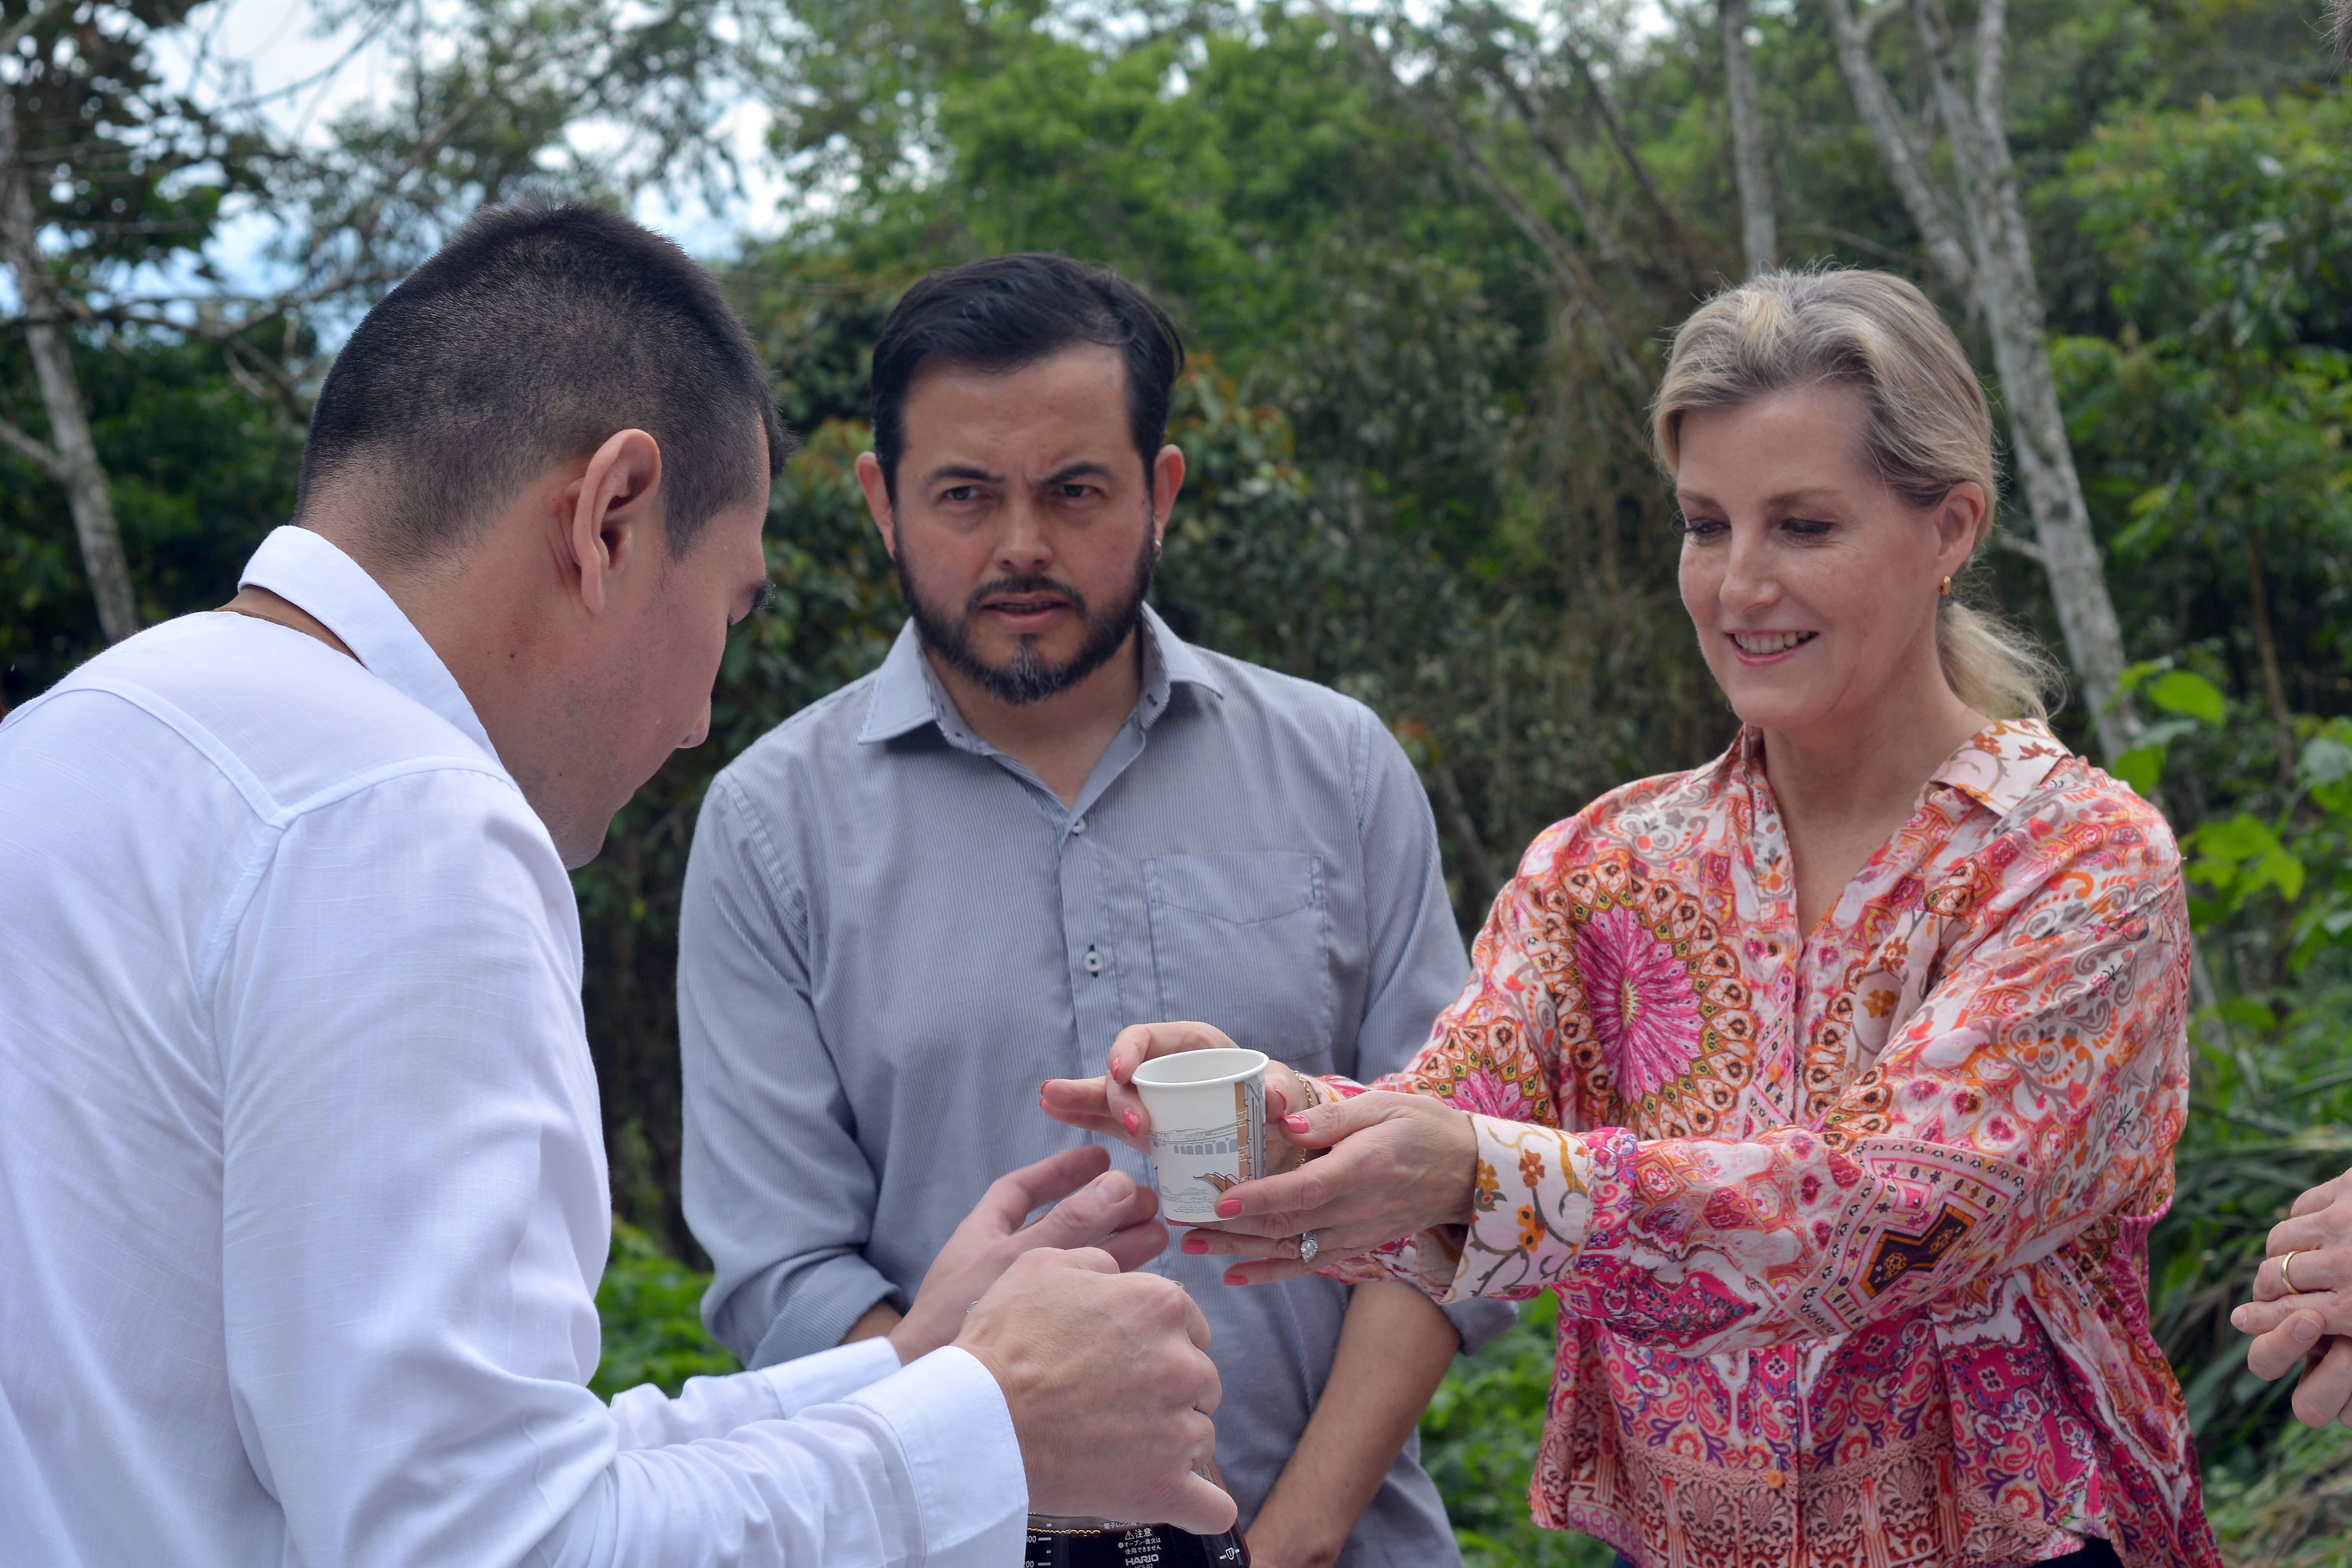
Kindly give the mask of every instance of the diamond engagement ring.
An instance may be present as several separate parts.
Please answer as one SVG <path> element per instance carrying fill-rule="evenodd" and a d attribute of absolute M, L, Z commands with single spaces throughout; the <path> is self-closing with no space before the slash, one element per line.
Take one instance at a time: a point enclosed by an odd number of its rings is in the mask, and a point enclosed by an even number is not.
<path fill-rule="evenodd" d="M 1303 1265 L 1311 1263 L 1320 1248 L 1314 1230 L 1309 1229 L 1301 1233 L 1297 1239 L 1298 1247 L 1297 1258 Z"/>
<path fill-rule="evenodd" d="M 2292 1284 L 2289 1269 L 2292 1258 L 2297 1255 L 2300 1248 L 2287 1252 L 2281 1257 L 2281 1280 L 2286 1293 L 2290 1295 L 2299 1293 Z"/>

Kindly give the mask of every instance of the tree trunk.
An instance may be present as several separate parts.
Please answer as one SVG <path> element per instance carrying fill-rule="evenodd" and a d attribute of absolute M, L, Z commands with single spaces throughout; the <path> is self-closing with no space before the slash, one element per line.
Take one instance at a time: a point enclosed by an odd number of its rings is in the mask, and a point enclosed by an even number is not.
<path fill-rule="evenodd" d="M 2128 749 L 2139 725 L 2119 682 L 2126 662 L 2120 632 L 2071 450 L 2046 344 L 2045 323 L 2005 126 L 2005 0 L 1983 0 L 1979 11 L 1974 103 L 1960 94 L 1952 36 L 1939 0 L 1911 0 L 1939 114 L 1946 126 L 1975 256 L 1979 296 L 1991 339 L 2019 474 L 2067 649 L 2105 755 L 2111 758 Z"/>
<path fill-rule="evenodd" d="M 1882 77 L 1869 59 L 1866 39 L 1858 26 L 1849 0 L 1825 0 L 1835 52 L 1864 124 L 1882 157 L 1934 266 L 1948 286 L 1968 300 L 1971 309 L 1978 309 L 1973 263 L 1951 225 L 1905 129 L 1900 110 Z"/>
<path fill-rule="evenodd" d="M 2126 663 L 2120 631 L 2073 458 L 2046 345 L 2043 316 L 2005 126 L 2005 0 L 1981 0 L 1973 103 L 1961 91 L 1951 32 L 1939 0 L 1910 0 L 1936 103 L 1951 150 L 1969 244 L 1965 252 L 1952 231 L 1883 79 L 1870 60 L 1849 0 L 1825 0 L 1842 73 L 1939 273 L 1964 296 L 1987 326 L 2011 428 L 2016 468 L 2068 654 L 2104 754 L 2110 758 L 2129 748 L 2139 723 L 2119 680 Z"/>
<path fill-rule="evenodd" d="M 26 332 L 50 426 L 50 441 L 37 460 L 65 487 L 102 631 L 109 643 L 120 641 L 139 630 L 136 605 L 110 499 L 108 478 L 95 453 L 68 346 L 59 327 L 64 304 L 38 247 L 38 227 L 26 179 L 13 100 L 0 105 L 0 253 L 10 263 L 26 315 Z"/>
<path fill-rule="evenodd" d="M 85 569 L 95 598 L 101 629 L 109 643 L 121 641 L 139 631 L 139 619 L 126 561 L 111 504 L 107 476 L 95 453 L 66 342 L 54 325 L 44 322 L 27 326 L 28 348 L 37 367 L 58 463 L 58 477 L 66 487 Z"/>
<path fill-rule="evenodd" d="M 1503 64 L 1488 73 L 1507 98 L 1585 232 L 1601 261 L 1612 266 L 1623 264 L 1628 258 L 1612 224 L 1594 203 L 1570 161 L 1556 139 L 1543 112 Z"/>
<path fill-rule="evenodd" d="M 1719 0 L 1726 79 L 1742 228 L 1743 255 L 1747 275 L 1752 277 L 1772 267 L 1777 259 L 1777 225 L 1763 142 L 1753 66 L 1747 38 L 1748 0 Z"/>

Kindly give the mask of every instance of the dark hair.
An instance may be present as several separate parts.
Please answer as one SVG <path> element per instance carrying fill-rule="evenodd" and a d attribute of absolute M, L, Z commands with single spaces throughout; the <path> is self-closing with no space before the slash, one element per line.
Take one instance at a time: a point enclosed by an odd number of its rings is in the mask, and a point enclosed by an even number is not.
<path fill-rule="evenodd" d="M 1086 344 L 1118 349 L 1125 361 L 1127 405 L 1131 436 L 1150 483 L 1156 454 L 1164 441 L 1172 387 L 1185 359 L 1180 331 L 1168 314 L 1135 286 L 1108 269 L 1089 268 L 1058 253 L 1024 253 L 991 258 L 932 272 L 906 291 L 889 315 L 873 353 L 870 374 L 875 453 L 894 503 L 898 466 L 904 448 L 903 403 L 919 371 L 934 362 L 991 372 L 1016 369 L 1073 346 Z"/>
<path fill-rule="evenodd" d="M 661 448 L 666 543 L 671 558 L 683 556 L 713 514 L 754 494 L 764 433 L 768 478 L 780 471 L 790 447 L 751 341 L 709 274 L 669 241 L 603 208 L 569 204 L 486 209 L 366 314 L 335 360 L 316 405 L 301 464 L 297 520 L 322 485 L 355 470 L 385 482 L 386 510 L 373 523 L 373 540 L 395 559 L 422 563 L 455 544 L 549 465 L 590 454 L 616 430 L 635 426 L 651 434 Z"/>

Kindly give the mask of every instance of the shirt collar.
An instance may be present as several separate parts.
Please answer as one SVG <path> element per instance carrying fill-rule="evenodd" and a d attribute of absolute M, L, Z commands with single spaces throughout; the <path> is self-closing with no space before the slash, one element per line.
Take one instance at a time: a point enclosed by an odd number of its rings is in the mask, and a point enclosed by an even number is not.
<path fill-rule="evenodd" d="M 866 721 L 857 738 L 862 744 L 893 740 L 930 722 L 950 738 L 966 737 L 978 745 L 923 654 L 916 627 L 911 620 L 905 625 L 877 675 Z M 1170 629 L 1148 603 L 1140 607 L 1143 658 L 1142 686 L 1134 716 L 1146 730 L 1167 710 L 1175 684 L 1196 685 L 1221 698 L 1224 693 L 1204 659 Z"/>
<path fill-rule="evenodd" d="M 2071 754 L 2041 720 L 1998 720 L 1966 742 L 1931 776 L 1931 780 L 1961 790 L 1999 816 L 2004 816 L 2043 783 L 2049 773 Z"/>
<path fill-rule="evenodd" d="M 1965 742 L 1930 776 L 1929 784 L 1954 787 L 2001 817 L 2039 787 L 2051 772 L 2071 754 L 2041 720 L 1998 720 Z M 1739 773 L 1760 777 L 1761 731 L 1747 726 L 1723 762 L 1736 761 Z"/>
<path fill-rule="evenodd" d="M 245 565 L 238 586 L 257 586 L 277 595 L 313 616 L 344 643 L 362 666 L 391 687 L 446 720 L 496 762 L 499 755 L 467 697 L 436 653 L 385 591 L 359 563 L 318 532 L 288 524 L 274 529 Z"/>

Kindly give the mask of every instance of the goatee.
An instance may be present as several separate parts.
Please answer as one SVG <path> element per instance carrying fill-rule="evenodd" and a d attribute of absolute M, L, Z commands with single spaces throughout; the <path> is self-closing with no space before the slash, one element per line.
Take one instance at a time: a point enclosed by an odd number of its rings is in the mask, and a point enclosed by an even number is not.
<path fill-rule="evenodd" d="M 915 585 L 902 542 L 895 564 L 903 602 L 925 647 L 956 671 L 972 680 L 995 700 L 1016 707 L 1034 703 L 1076 685 L 1115 656 L 1139 624 L 1160 553 L 1160 543 L 1148 527 L 1128 594 L 1097 616 L 1076 587 L 1042 574 L 1010 574 L 980 584 L 969 596 L 960 616 L 928 601 Z M 1055 664 L 1037 652 L 1034 637 L 1025 635 L 1004 666 L 989 665 L 973 650 L 968 627 L 991 597 L 1047 593 L 1066 600 L 1087 631 L 1077 653 Z"/>

